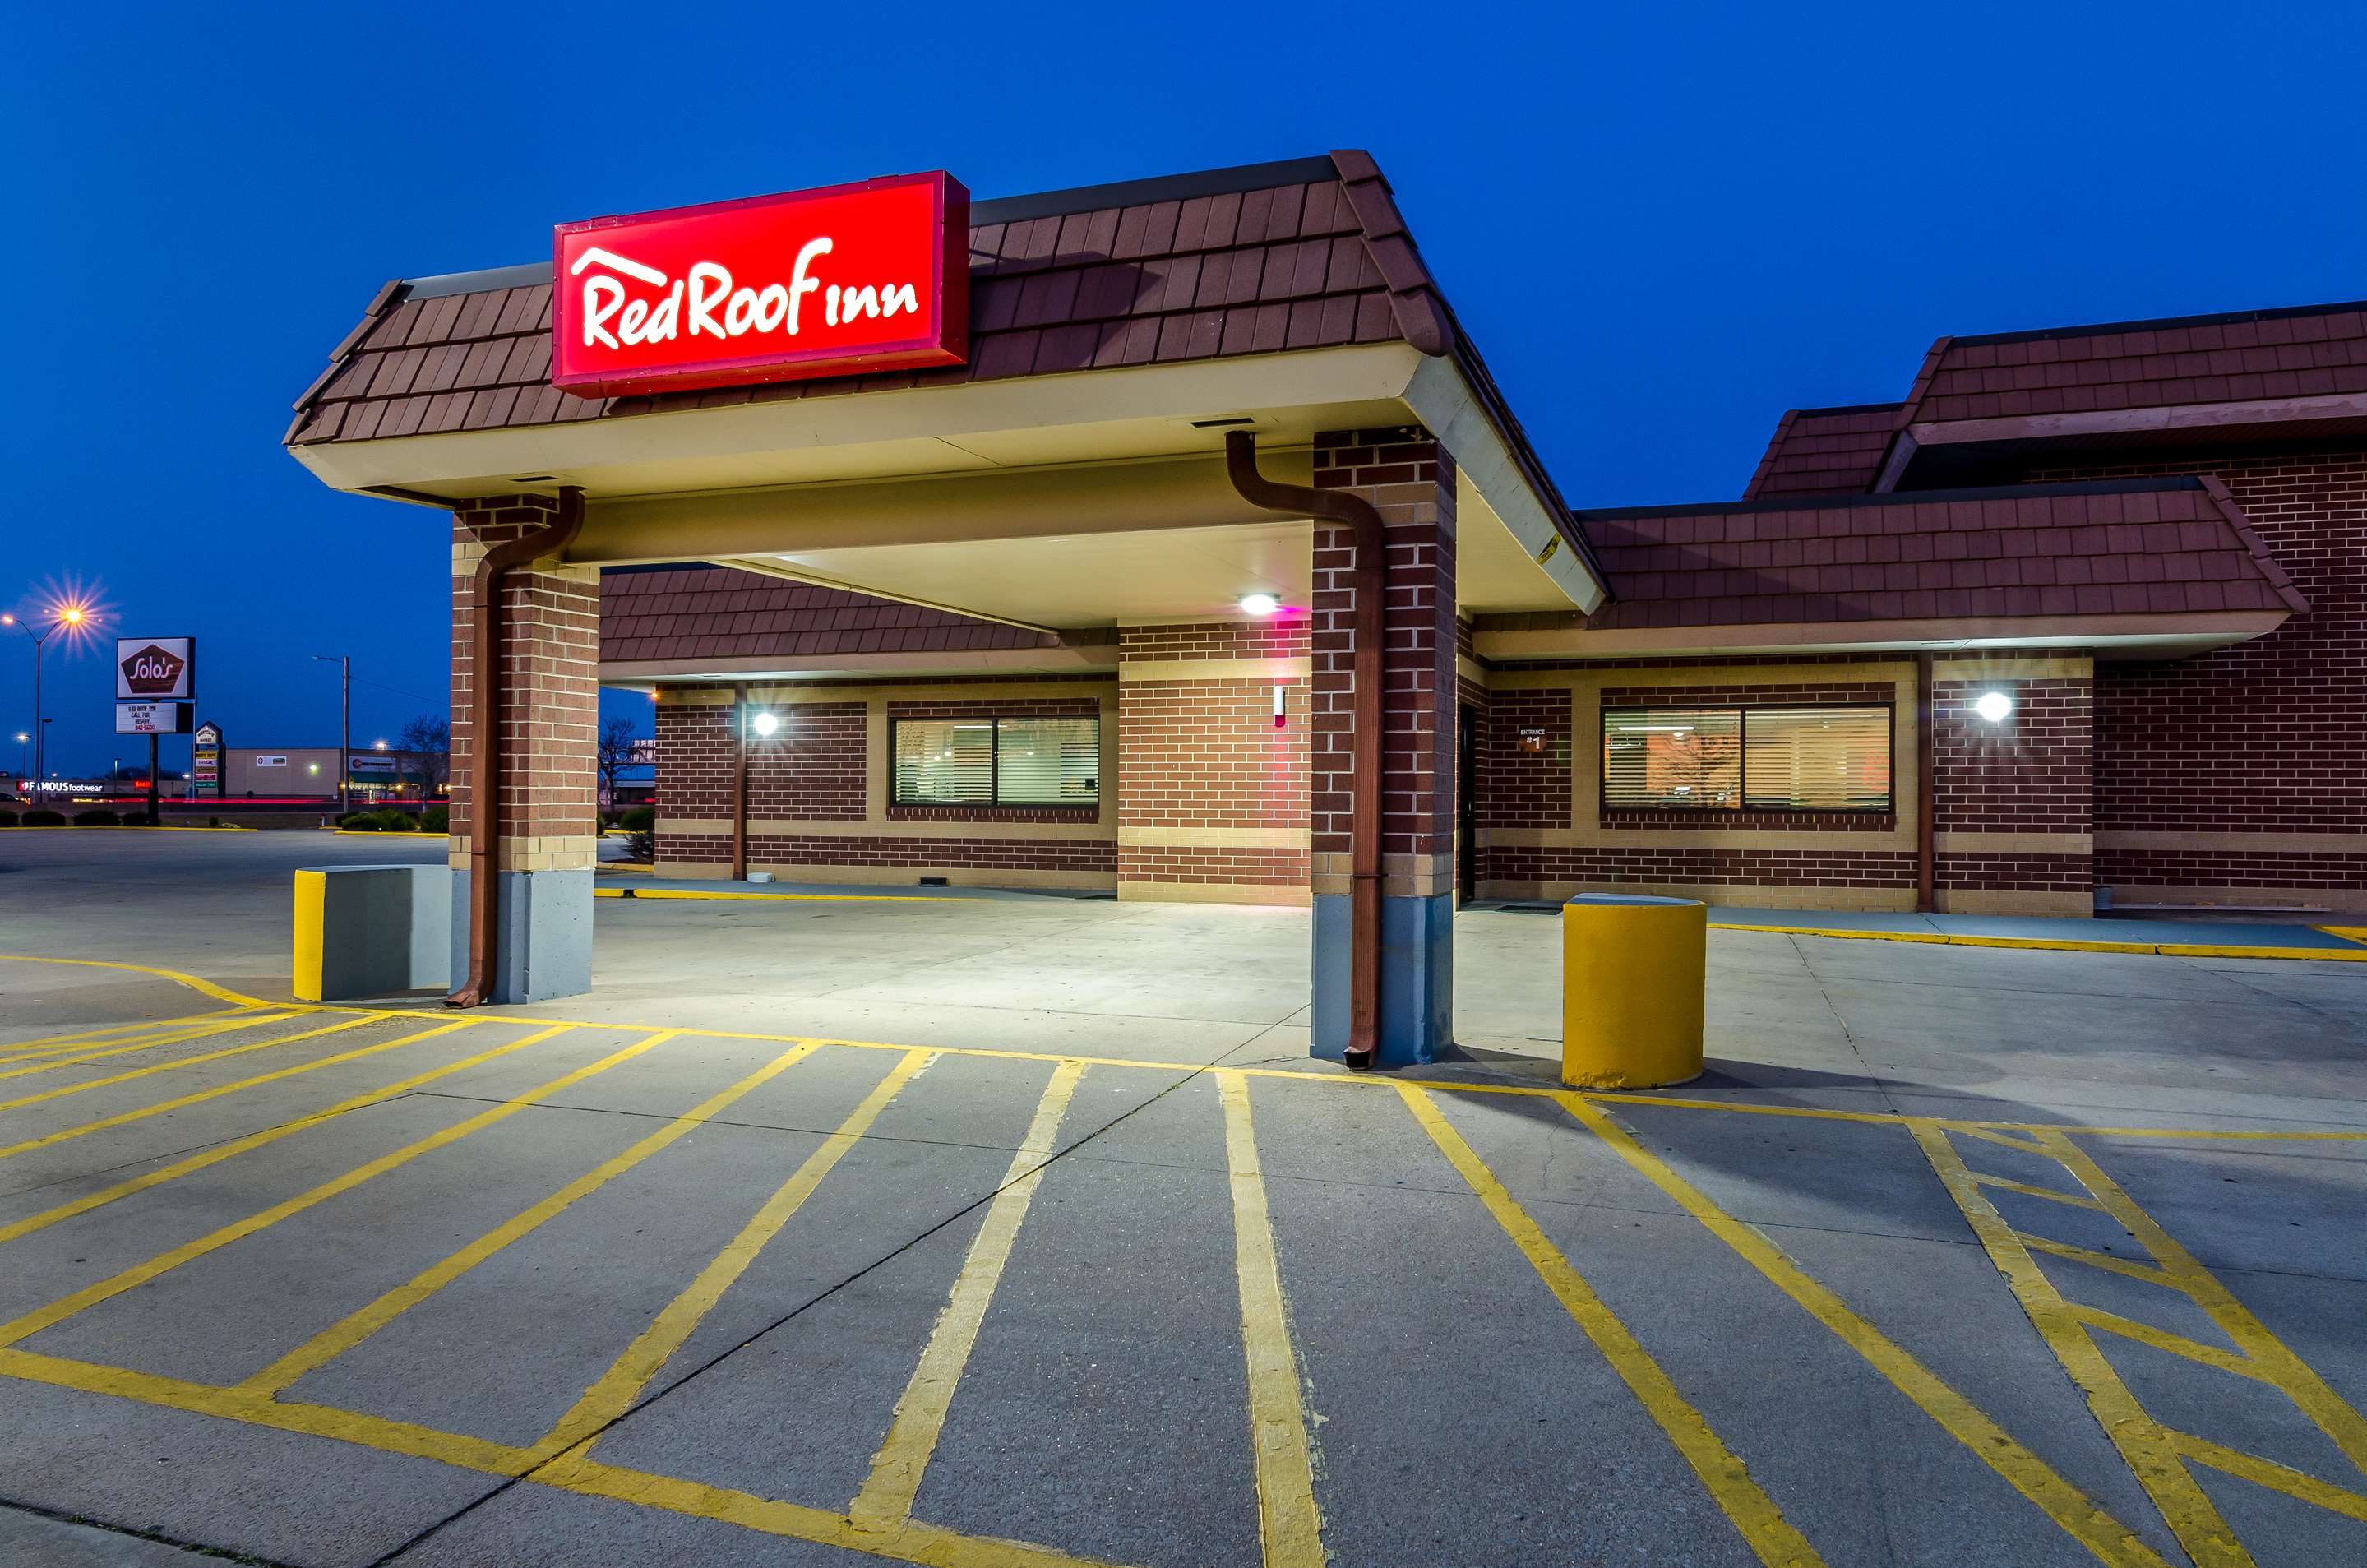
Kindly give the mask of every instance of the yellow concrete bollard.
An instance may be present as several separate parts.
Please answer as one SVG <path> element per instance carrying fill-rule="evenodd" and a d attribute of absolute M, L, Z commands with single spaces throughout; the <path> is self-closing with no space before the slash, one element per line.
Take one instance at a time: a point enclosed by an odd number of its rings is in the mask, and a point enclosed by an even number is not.
<path fill-rule="evenodd" d="M 1679 1084 L 1698 1076 L 1704 1069 L 1706 905 L 1697 901 L 1639 895 L 1580 894 L 1567 901 L 1562 909 L 1564 1022 L 1562 1083 L 1580 1088 L 1644 1088 Z"/>

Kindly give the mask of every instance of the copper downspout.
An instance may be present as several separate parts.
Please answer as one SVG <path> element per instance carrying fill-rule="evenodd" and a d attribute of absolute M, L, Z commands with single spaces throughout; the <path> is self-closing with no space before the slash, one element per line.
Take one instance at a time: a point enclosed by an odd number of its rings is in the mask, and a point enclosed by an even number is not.
<path fill-rule="evenodd" d="M 468 774 L 470 809 L 469 971 L 463 983 L 447 997 L 447 1006 L 470 1008 L 489 1001 L 496 951 L 497 879 L 495 863 L 500 815 L 500 710 L 503 578 L 517 566 L 564 549 L 581 529 L 584 515 L 583 490 L 569 485 L 559 490 L 559 511 L 553 522 L 516 539 L 489 547 L 477 565 L 472 590 L 470 714 L 470 756 Z"/>
<path fill-rule="evenodd" d="M 747 793 L 749 756 L 748 742 L 747 687 L 736 683 L 733 688 L 733 709 L 736 737 L 733 783 L 731 881 L 745 881 L 747 877 Z"/>
<path fill-rule="evenodd" d="M 1343 1057 L 1350 1068 L 1369 1068 L 1376 1064 L 1379 1037 L 1383 682 L 1386 528 L 1376 508 L 1353 492 L 1289 485 L 1265 479 L 1257 470 L 1254 435 L 1234 430 L 1226 437 L 1227 474 L 1237 493 L 1254 506 L 1295 516 L 1318 517 L 1346 525 L 1354 534 L 1354 620 L 1352 811 L 1351 996 L 1349 1038 Z"/>
<path fill-rule="evenodd" d="M 1918 912 L 1930 913 L 1935 909 L 1935 835 L 1933 699 L 1934 654 L 1925 651 L 1917 657 L 1917 725 L 1918 781 L 1917 785 Z"/>

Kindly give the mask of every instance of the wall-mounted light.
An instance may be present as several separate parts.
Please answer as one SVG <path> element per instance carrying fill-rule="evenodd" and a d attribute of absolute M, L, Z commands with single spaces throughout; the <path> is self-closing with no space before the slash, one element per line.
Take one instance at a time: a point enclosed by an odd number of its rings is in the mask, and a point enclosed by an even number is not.
<path fill-rule="evenodd" d="M 1984 720 L 1992 723 L 2001 722 L 2012 713 L 2014 705 L 2011 696 L 2002 690 L 1992 690 L 1982 694 L 1975 702 L 1975 711 Z"/>
<path fill-rule="evenodd" d="M 1285 726 L 1286 712 L 1285 686 L 1278 682 L 1272 687 L 1273 701 L 1273 719 L 1274 727 L 1280 729 Z"/>
<path fill-rule="evenodd" d="M 1263 593 L 1252 593 L 1242 597 L 1238 603 L 1242 613 L 1256 617 L 1266 617 L 1276 613 L 1280 608 L 1280 601 L 1275 596 Z"/>
<path fill-rule="evenodd" d="M 770 711 L 761 711 L 752 716 L 751 726 L 758 737 L 770 737 L 778 730 L 779 722 L 778 716 Z"/>

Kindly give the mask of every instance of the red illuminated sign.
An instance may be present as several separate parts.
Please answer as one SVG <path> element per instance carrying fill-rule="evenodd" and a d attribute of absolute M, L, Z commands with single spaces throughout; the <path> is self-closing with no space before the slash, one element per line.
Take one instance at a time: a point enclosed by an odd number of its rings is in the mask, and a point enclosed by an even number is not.
<path fill-rule="evenodd" d="M 555 229 L 554 384 L 586 397 L 963 363 L 967 357 L 968 196 L 964 187 L 942 171 L 794 193 L 564 224 Z"/>

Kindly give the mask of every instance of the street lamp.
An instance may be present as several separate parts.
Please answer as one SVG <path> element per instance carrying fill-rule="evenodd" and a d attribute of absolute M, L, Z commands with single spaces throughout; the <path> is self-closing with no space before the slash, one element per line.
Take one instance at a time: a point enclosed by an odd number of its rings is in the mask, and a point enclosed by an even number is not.
<path fill-rule="evenodd" d="M 350 811 L 350 655 L 312 655 L 315 662 L 335 662 L 341 665 L 341 741 L 337 789 L 340 817 Z"/>
<path fill-rule="evenodd" d="M 46 771 L 46 739 L 48 721 L 41 716 L 43 655 L 47 640 L 62 630 L 70 641 L 98 618 L 85 605 L 71 601 L 48 607 L 48 629 L 38 631 L 11 612 L 0 612 L 0 626 L 17 628 L 32 638 L 36 645 L 35 679 L 34 773 L 37 800 Z"/>

